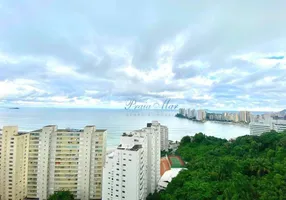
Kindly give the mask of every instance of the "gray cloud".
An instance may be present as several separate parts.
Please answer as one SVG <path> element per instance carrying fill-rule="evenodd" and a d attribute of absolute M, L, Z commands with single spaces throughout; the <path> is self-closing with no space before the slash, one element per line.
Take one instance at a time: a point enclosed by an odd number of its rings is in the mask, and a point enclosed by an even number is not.
<path fill-rule="evenodd" d="M 174 98 L 179 104 L 202 105 L 213 109 L 219 103 L 234 109 L 248 105 L 252 107 L 267 107 L 271 100 L 274 107 L 281 108 L 286 106 L 286 97 L 282 93 L 286 88 L 285 56 L 286 48 L 286 28 L 283 24 L 286 17 L 284 9 L 286 4 L 283 0 L 242 2 L 235 0 L 230 1 L 222 0 L 215 3 L 209 0 L 198 1 L 147 1 L 141 2 L 123 1 L 119 4 L 115 1 L 95 1 L 87 3 L 76 1 L 32 1 L 20 2 L 12 0 L 6 0 L 1 3 L 0 22 L 0 86 L 7 88 L 0 93 L 0 100 L 6 104 L 12 104 L 19 101 L 38 102 L 57 102 L 57 97 L 66 97 L 68 103 L 89 98 L 108 102 L 112 101 L 121 102 L 133 98 L 143 101 L 151 99 Z M 159 53 L 163 46 L 170 48 L 164 53 Z M 205 63 L 200 66 L 186 63 L 193 62 Z"/>

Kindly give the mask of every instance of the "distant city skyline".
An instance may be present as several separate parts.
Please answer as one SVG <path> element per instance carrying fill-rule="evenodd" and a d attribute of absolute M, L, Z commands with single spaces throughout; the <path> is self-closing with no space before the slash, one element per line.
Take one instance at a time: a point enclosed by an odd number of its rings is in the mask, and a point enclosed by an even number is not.
<path fill-rule="evenodd" d="M 10 104 L 8 105 L 0 105 L 0 109 L 23 108 L 35 108 L 33 109 L 39 108 L 43 108 L 50 109 L 48 108 L 54 109 L 52 108 L 63 109 L 90 109 L 111 110 L 124 110 L 127 112 L 136 111 L 140 112 L 140 110 L 145 110 L 143 109 L 133 109 L 125 110 L 126 104 L 117 104 L 117 106 L 111 106 L 113 105 L 108 106 L 102 105 L 104 106 L 97 105 L 99 106 L 93 106 L 87 105 L 79 106 L 59 105 L 40 105 L 42 106 L 36 105 L 20 105 Z M 225 111 L 226 112 L 230 112 L 247 111 L 245 110 L 252 112 L 278 112 L 285 109 L 286 108 L 276 108 L 266 107 L 260 108 L 262 107 L 252 108 L 237 108 L 233 109 L 229 108 L 230 109 L 224 108 L 209 108 L 193 107 L 189 107 L 191 108 L 198 109 L 202 109 L 214 112 L 218 112 L 220 113 Z M 164 112 L 164 110 L 163 110 L 159 108 L 153 108 L 148 110 L 159 110 L 163 112 Z M 179 106 L 179 108 L 190 108 L 186 105 L 182 106 Z M 173 111 L 177 111 L 180 109 L 172 110 L 174 109 L 170 110 L 165 109 L 165 111 Z"/>
<path fill-rule="evenodd" d="M 286 108 L 286 28 L 283 24 L 286 17 L 284 0 L 269 1 L 229 1 L 211 2 L 207 0 L 197 1 L 134 1 L 128 0 L 123 2 L 115 1 L 40 1 L 34 0 L 19 2 L 8 0 L 2 0 L 0 6 L 0 107 L 20 106 L 58 107 L 123 108 L 130 97 L 144 101 L 162 98 L 172 98 L 176 104 L 202 109 L 223 110 L 235 110 L 278 111 Z"/>

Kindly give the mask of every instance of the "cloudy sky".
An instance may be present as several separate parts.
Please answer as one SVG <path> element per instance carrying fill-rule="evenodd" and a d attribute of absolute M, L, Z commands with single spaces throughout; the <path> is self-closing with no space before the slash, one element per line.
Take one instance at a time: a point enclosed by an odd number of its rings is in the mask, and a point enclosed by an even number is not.
<path fill-rule="evenodd" d="M 149 102 L 171 98 L 173 103 L 192 107 L 219 110 L 238 110 L 242 109 L 257 110 L 279 110 L 286 107 L 286 0 L 222 0 L 215 1 L 199 0 L 150 0 L 142 1 L 126 0 L 114 1 L 42 0 L 0 0 L 0 107 L 7 106 L 94 107 L 122 108 L 129 99 L 135 99 L 140 102 Z"/>

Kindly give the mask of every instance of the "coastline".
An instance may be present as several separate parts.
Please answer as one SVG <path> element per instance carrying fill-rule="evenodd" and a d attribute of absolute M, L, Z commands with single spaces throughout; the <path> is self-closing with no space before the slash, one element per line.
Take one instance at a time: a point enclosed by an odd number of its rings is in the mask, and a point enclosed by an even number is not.
<path fill-rule="evenodd" d="M 202 120 L 202 121 L 186 117 L 181 115 L 177 113 L 175 116 L 175 117 L 189 120 L 200 123 L 210 122 L 222 124 L 235 125 L 244 127 L 248 127 L 249 125 L 249 123 L 235 122 L 231 121 L 227 121 L 211 120 Z"/>

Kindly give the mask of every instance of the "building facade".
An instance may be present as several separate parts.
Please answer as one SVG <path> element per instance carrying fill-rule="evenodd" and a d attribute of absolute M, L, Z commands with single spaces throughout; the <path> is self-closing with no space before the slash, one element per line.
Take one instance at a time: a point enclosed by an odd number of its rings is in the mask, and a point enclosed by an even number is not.
<path fill-rule="evenodd" d="M 197 113 L 196 118 L 198 121 L 202 121 L 206 119 L 206 114 L 205 110 L 198 110 Z"/>
<path fill-rule="evenodd" d="M 168 127 L 166 126 L 161 125 L 160 128 L 161 146 L 161 151 L 165 150 L 166 151 L 168 150 L 169 142 L 168 136 L 169 134 Z"/>
<path fill-rule="evenodd" d="M 271 128 L 270 124 L 259 123 L 251 122 L 249 125 L 250 131 L 250 135 L 261 135 L 263 133 L 268 132 L 272 129 Z"/>
<path fill-rule="evenodd" d="M 281 120 L 272 120 L 272 129 L 278 132 L 282 132 L 286 130 L 286 120 L 285 120 L 279 119 Z"/>
<path fill-rule="evenodd" d="M 116 150 L 108 155 L 106 159 L 105 165 L 103 171 L 103 182 L 102 195 L 103 199 L 108 200 L 130 199 L 135 200 L 143 200 L 147 197 L 146 160 L 146 149 L 142 147 L 147 142 L 145 137 L 139 137 L 131 135 L 123 135 L 121 138 L 121 143 Z"/>
<path fill-rule="evenodd" d="M 152 123 L 148 123 L 146 127 L 140 130 L 133 131 L 129 134 L 123 134 L 120 140 L 120 144 L 116 150 L 107 156 L 103 171 L 103 193 L 102 195 L 103 199 L 126 200 L 130 199 L 138 200 L 145 199 L 149 193 L 154 193 L 155 190 L 160 179 L 160 161 L 161 139 L 161 129 L 162 127 L 158 121 L 152 121 Z M 163 127 L 164 131 L 166 131 L 167 127 Z M 128 167 L 127 165 L 132 166 L 134 167 Z M 137 167 L 140 166 L 140 169 Z"/>
<path fill-rule="evenodd" d="M 39 130 L 24 134 L 17 134 L 17 127 L 4 127 L 1 140 L 6 143 L 1 145 L 1 154 L 6 155 L 1 157 L 1 166 L 2 168 L 0 178 L 6 183 L 0 186 L 0 193 L 4 200 L 9 200 L 12 194 L 12 200 L 17 199 L 23 199 L 24 197 L 33 198 L 41 200 L 46 200 L 52 194 L 57 191 L 64 190 L 68 190 L 72 192 L 76 199 L 86 200 L 95 199 L 102 199 L 102 167 L 105 162 L 106 140 L 106 130 L 100 130 L 93 126 L 86 126 L 84 130 L 70 129 L 59 129 L 54 125 L 46 126 Z M 8 171 L 11 164 L 13 164 L 12 175 L 7 171 L 3 169 L 6 164 Z M 16 191 L 10 192 L 9 187 Z M 6 159 L 10 155 L 11 161 Z M 23 180 L 18 178 L 23 176 Z M 13 175 L 17 176 L 17 180 Z"/>
<path fill-rule="evenodd" d="M 0 200 L 22 200 L 26 197 L 27 191 L 27 181 L 28 159 L 29 134 L 23 133 L 18 133 L 18 127 L 14 126 L 5 126 L 2 131 L 2 135 L 0 137 L 0 164 L 1 162 L 0 169 Z"/>
<path fill-rule="evenodd" d="M 242 122 L 249 123 L 251 120 L 251 115 L 249 111 L 239 111 L 239 121 Z"/>
<path fill-rule="evenodd" d="M 152 121 L 152 123 L 148 123 L 146 128 L 142 129 L 147 132 L 147 140 L 148 142 L 147 147 L 148 151 L 147 159 L 148 157 L 147 168 L 148 173 L 147 176 L 147 185 L 148 183 L 147 190 L 148 194 L 152 193 L 156 190 L 158 182 L 159 182 L 160 178 L 160 163 L 161 153 L 160 148 L 161 150 L 160 143 L 160 130 L 161 126 L 159 122 L 157 121 Z"/>

